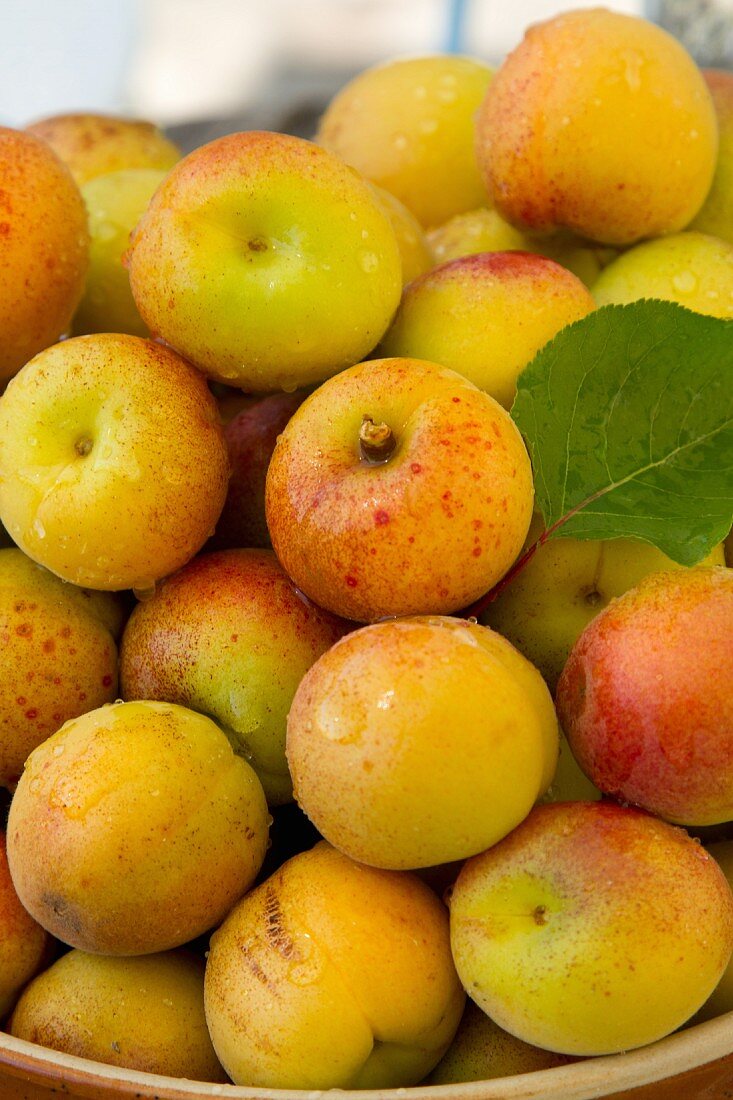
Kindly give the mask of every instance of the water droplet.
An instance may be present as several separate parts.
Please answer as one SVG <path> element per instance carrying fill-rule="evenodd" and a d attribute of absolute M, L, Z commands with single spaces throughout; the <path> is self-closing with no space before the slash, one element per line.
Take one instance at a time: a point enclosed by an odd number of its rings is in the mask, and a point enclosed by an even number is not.
<path fill-rule="evenodd" d="M 401 151 L 407 148 L 408 141 L 407 137 L 403 134 L 396 134 L 393 140 L 393 144 L 394 148 Z"/>
<path fill-rule="evenodd" d="M 59 743 L 54 746 L 53 751 L 53 755 L 57 757 L 61 756 L 65 751 L 65 743 Z"/>
<path fill-rule="evenodd" d="M 688 271 L 679 273 L 672 278 L 672 283 L 674 290 L 681 294 L 688 294 L 694 292 L 697 288 L 698 283 L 697 279 L 693 273 Z"/>
<path fill-rule="evenodd" d="M 438 122 L 434 119 L 425 119 L 420 122 L 418 129 L 421 134 L 428 135 L 434 133 L 438 127 Z"/>
<path fill-rule="evenodd" d="M 44 539 L 46 535 L 46 531 L 44 526 L 42 522 L 39 518 L 35 518 L 33 525 L 33 530 L 39 540 Z"/>
<path fill-rule="evenodd" d="M 152 797 L 158 797 L 160 794 L 160 789 L 156 789 L 149 792 L 151 798 Z"/>
<path fill-rule="evenodd" d="M 133 594 L 138 601 L 144 602 L 153 598 L 156 592 L 156 584 L 154 580 L 143 579 L 132 588 Z"/>
<path fill-rule="evenodd" d="M 363 252 L 359 258 L 360 266 L 365 273 L 372 273 L 379 267 L 379 261 L 377 255 L 372 252 Z"/>
<path fill-rule="evenodd" d="M 41 781 L 37 777 L 29 782 L 29 789 L 31 793 L 36 793 L 40 790 L 41 786 Z"/>

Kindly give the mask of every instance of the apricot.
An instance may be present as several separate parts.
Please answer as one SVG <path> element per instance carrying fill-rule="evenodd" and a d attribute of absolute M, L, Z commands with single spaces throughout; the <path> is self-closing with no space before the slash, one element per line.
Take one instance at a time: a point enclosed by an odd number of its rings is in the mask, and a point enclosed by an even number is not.
<path fill-rule="evenodd" d="M 609 263 L 592 286 L 597 305 L 622 304 L 645 298 L 654 298 L 672 301 L 700 313 L 722 318 L 733 318 L 733 244 L 702 233 L 688 231 L 636 245 Z"/>
<path fill-rule="evenodd" d="M 518 229 L 509 223 L 493 208 L 482 207 L 475 210 L 454 216 L 441 226 L 435 228 L 427 234 L 427 240 L 436 262 L 441 264 L 465 256 L 485 252 L 521 251 L 547 256 L 572 272 L 588 287 L 592 285 L 613 250 L 593 246 L 569 234 L 546 237 L 533 236 Z"/>
<path fill-rule="evenodd" d="M 206 1017 L 217 1054 L 235 1083 L 262 1088 L 383 1088 L 416 1084 L 443 1055 L 458 1025 L 465 999 L 449 951 L 447 912 L 434 893 L 413 874 L 380 871 L 357 864 L 322 842 L 290 861 L 242 900 L 212 937 L 205 978 Z"/>
<path fill-rule="evenodd" d="M 499 212 L 519 228 L 547 233 L 561 226 L 592 240 L 619 246 L 683 229 L 699 212 L 712 182 L 717 153 L 717 121 L 710 93 L 699 69 L 681 44 L 651 21 L 597 8 L 567 12 L 529 28 L 519 46 L 508 56 L 490 84 L 477 118 L 477 158 L 488 190 Z"/>
<path fill-rule="evenodd" d="M 703 206 L 692 222 L 690 228 L 719 237 L 733 244 L 733 73 L 720 70 L 703 70 L 703 75 L 710 90 L 718 121 L 719 133 L 719 150 L 713 183 Z"/>
<path fill-rule="evenodd" d="M 3 637 L 3 676 L 0 685 L 0 784 L 14 789 L 29 753 L 67 720 L 116 699 L 117 694 L 117 647 L 109 626 L 110 616 L 118 612 L 120 600 L 110 593 L 90 593 L 67 584 L 23 555 L 19 549 L 4 549 L 0 551 L 0 631 Z"/>
<path fill-rule="evenodd" d="M 516 394 L 516 379 L 537 351 L 563 327 L 585 316 L 596 307 L 589 292 L 576 276 L 552 260 L 528 252 L 508 251 L 464 256 L 434 268 L 407 287 L 392 325 L 380 344 L 379 354 L 429 360 L 459 372 L 509 410 Z"/>
<path fill-rule="evenodd" d="M 558 728 L 552 701 L 540 674 L 504 639 L 487 628 L 458 619 L 427 617 L 381 622 L 347 635 L 316 662 L 299 684 L 288 718 L 287 755 L 298 802 L 328 842 L 363 863 L 390 869 L 414 869 L 466 858 L 495 843 L 519 823 L 550 784 L 557 760 Z"/>
<path fill-rule="evenodd" d="M 24 906 L 39 923 L 65 942 L 86 952 L 114 955 L 142 955 L 180 946 L 217 924 L 251 884 L 264 858 L 268 826 L 266 802 L 259 780 L 247 762 L 234 753 L 224 733 L 210 719 L 174 704 L 147 701 L 112 704 L 71 720 L 31 754 L 11 805 L 8 822 L 8 859 L 15 888 Z"/>
<path fill-rule="evenodd" d="M 51 937 L 30 915 L 22 905 L 13 885 L 8 866 L 6 850 L 6 833 L 0 829 L 0 1024 L 12 1008 L 21 990 L 47 962 L 50 955 Z"/>
<path fill-rule="evenodd" d="M 228 1079 L 216 1057 L 206 1026 L 203 997 L 204 961 L 184 949 L 134 958 L 107 957 L 71 950 L 29 984 L 16 1005 L 8 1029 L 13 1036 L 76 1056 L 147 1073 L 225 1083 Z"/>
<path fill-rule="evenodd" d="M 209 715 L 226 731 L 235 749 L 249 761 L 259 776 L 271 806 L 290 800 L 293 791 L 285 757 L 286 718 L 297 686 L 310 665 L 341 636 L 348 625 L 307 601 L 283 571 L 271 550 L 240 549 L 200 555 L 162 584 L 153 596 L 140 603 L 132 613 L 122 641 L 120 669 L 122 692 L 125 699 L 157 699 L 182 704 Z"/>
<path fill-rule="evenodd" d="M 682 568 L 655 547 L 637 539 L 589 540 L 554 538 L 544 543 L 493 602 L 482 613 L 480 620 L 509 639 L 541 672 L 553 692 L 573 645 L 583 630 L 612 599 L 621 595 L 651 573 Z M 529 547 L 539 538 L 544 526 L 540 515 L 535 515 L 525 543 Z M 707 565 L 725 565 L 723 549 L 720 545 L 703 562 Z"/>
<path fill-rule="evenodd" d="M 50 145 L 59 157 L 69 168 L 79 186 L 108 173 L 129 169 L 150 169 L 168 171 L 180 157 L 180 150 L 150 121 L 92 113 L 72 113 L 49 116 L 29 124 L 25 129 Z"/>
<path fill-rule="evenodd" d="M 217 408 L 202 376 L 171 349 L 135 336 L 105 333 L 79 337 L 51 346 L 22 368 L 0 402 L 0 516 L 16 542 L 27 554 L 66 581 L 102 590 L 149 589 L 157 580 L 185 564 L 211 535 L 226 495 L 229 465 Z"/>
<path fill-rule="evenodd" d="M 494 71 L 482 62 L 466 57 L 445 55 L 392 60 L 363 71 L 338 92 L 325 111 L 315 139 L 362 173 L 369 180 L 395 195 L 425 227 L 437 226 L 452 216 L 487 202 L 487 195 L 477 167 L 473 148 L 475 115 Z"/>
<path fill-rule="evenodd" d="M 720 565 L 652 574 L 603 610 L 584 630 L 572 650 L 557 685 L 558 716 L 581 768 L 601 790 L 679 824 L 708 825 L 732 820 L 733 811 L 733 570 Z"/>
<path fill-rule="evenodd" d="M 78 188 L 69 171 L 45 142 L 30 134 L 0 126 L 0 240 L 2 244 L 2 263 L 0 267 L 0 387 L 34 355 L 55 342 L 68 330 L 73 314 L 82 295 L 88 260 L 89 240 L 85 207 Z"/>
<path fill-rule="evenodd" d="M 459 975 L 474 1000 L 501 1026 L 525 1042 L 565 1054 L 596 1055 L 631 1049 L 658 1039 L 685 1023 L 705 1001 L 726 968 L 733 946 L 733 894 L 718 864 L 687 833 L 638 810 L 607 803 L 574 802 L 536 807 L 518 828 L 492 848 L 465 863 L 451 894 L 451 944 Z"/>

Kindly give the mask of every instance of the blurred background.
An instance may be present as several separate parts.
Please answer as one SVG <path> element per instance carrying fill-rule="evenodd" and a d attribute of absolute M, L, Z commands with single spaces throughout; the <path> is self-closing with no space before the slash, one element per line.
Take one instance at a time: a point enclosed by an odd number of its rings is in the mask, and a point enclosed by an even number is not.
<path fill-rule="evenodd" d="M 316 121 L 331 95 L 360 68 L 394 56 L 444 51 L 463 52 L 497 63 L 519 40 L 526 25 L 567 8 L 593 6 L 564 0 L 353 0 L 2 0 L 2 35 L 0 39 L 0 123 L 17 127 L 47 114 L 83 109 L 144 116 L 164 126 L 186 149 L 233 130 L 259 127 L 312 136 Z M 733 65 L 733 0 L 614 0 L 604 5 L 618 11 L 648 15 L 672 29 L 703 65 Z"/>

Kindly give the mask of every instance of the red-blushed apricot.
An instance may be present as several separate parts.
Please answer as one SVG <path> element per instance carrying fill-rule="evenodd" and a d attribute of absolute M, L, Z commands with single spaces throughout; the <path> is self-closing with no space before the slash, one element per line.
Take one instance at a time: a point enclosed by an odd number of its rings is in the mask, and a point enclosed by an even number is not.
<path fill-rule="evenodd" d="M 652 574 L 611 604 L 587 626 L 573 648 L 557 685 L 558 714 L 572 749 L 583 770 L 601 790 L 679 824 L 706 825 L 733 819 L 733 570 L 719 566 Z"/>
<path fill-rule="evenodd" d="M 68 329 L 74 312 L 83 292 L 88 259 L 89 240 L 85 207 L 80 192 L 69 171 L 45 142 L 28 133 L 0 127 L 0 385 L 4 384 L 35 354 L 57 341 Z"/>
<path fill-rule="evenodd" d="M 266 477 L 266 515 L 274 549 L 292 580 L 317 604 L 351 620 L 372 621 L 386 616 L 426 613 L 450 613 L 471 603 L 503 576 L 517 556 L 531 519 L 533 489 L 530 463 L 522 438 L 507 412 L 495 400 L 455 372 L 418 359 L 394 358 L 362 362 L 326 382 L 299 407 L 279 438 Z"/>
<path fill-rule="evenodd" d="M 391 620 L 369 626 L 344 637 L 315 663 L 298 686 L 288 719 L 287 754 L 297 800 L 325 838 L 350 857 L 374 866 L 393 869 L 415 869 L 467 858 L 494 843 L 516 826 L 550 785 L 558 758 L 558 728 L 551 697 L 540 675 L 507 641 L 488 629 L 459 619 L 428 617 Z"/>
<path fill-rule="evenodd" d="M 264 1088 L 383 1088 L 416 1084 L 437 1063 L 456 1030 L 465 1001 L 449 951 L 447 911 L 432 891 L 413 874 L 380 871 L 357 864 L 324 843 L 295 857 L 243 899 L 212 937 L 205 978 L 206 1017 L 217 1054 L 235 1083 Z"/>
<path fill-rule="evenodd" d="M 50 347 L 22 368 L 0 401 L 0 516 L 16 542 L 30 557 L 71 583 L 104 590 L 145 589 L 190 560 L 212 533 L 226 497 L 229 465 L 218 409 L 202 375 L 171 349 L 135 336 L 106 333 L 77 337 Z"/>
<path fill-rule="evenodd" d="M 240 549 L 200 555 L 160 585 L 155 594 L 138 605 L 131 615 L 122 642 L 120 660 L 121 691 L 125 699 L 156 699 L 181 704 L 209 715 L 224 729 L 235 747 L 251 764 L 259 776 L 271 806 L 290 800 L 292 787 L 285 757 L 286 718 L 296 689 L 304 673 L 346 630 L 349 625 L 312 604 L 297 589 L 269 550 Z"/>
<path fill-rule="evenodd" d="M 27 986 L 15 1008 L 8 1028 L 12 1035 L 75 1056 L 147 1073 L 225 1083 L 228 1079 L 216 1057 L 207 1031 L 203 1001 L 204 961 L 185 949 L 132 958 L 107 957 L 71 950 Z"/>
<path fill-rule="evenodd" d="M 168 171 L 180 157 L 180 150 L 150 121 L 92 113 L 73 113 L 49 116 L 29 124 L 25 130 L 48 143 L 67 166 L 80 187 L 92 179 L 113 172 L 129 169 L 152 169 Z"/>
<path fill-rule="evenodd" d="M 507 251 L 467 255 L 434 268 L 407 286 L 393 323 L 379 346 L 380 354 L 429 360 L 457 371 L 509 410 L 516 394 L 516 379 L 538 350 L 565 326 L 585 316 L 596 307 L 593 297 L 577 277 L 554 261 L 529 252 Z"/>
<path fill-rule="evenodd" d="M 213 537 L 207 547 L 215 550 L 270 546 L 270 539 L 265 513 L 265 487 L 267 470 L 277 439 L 292 415 L 302 402 L 304 394 L 272 394 L 239 411 L 225 425 L 224 431 L 231 467 L 231 473 L 226 500 Z"/>
<path fill-rule="evenodd" d="M 267 841 L 268 817 L 264 792 L 251 766 L 235 754 L 224 733 L 209 718 L 174 704 L 147 701 L 110 704 L 70 721 L 31 754 L 12 801 L 8 821 L 8 860 L 16 891 L 27 911 L 62 941 L 87 952 L 109 955 L 143 955 L 180 946 L 216 925 L 252 883 L 263 860 Z"/>
<path fill-rule="evenodd" d="M 368 179 L 395 195 L 425 227 L 441 224 L 451 216 L 476 207 L 488 199 L 473 155 L 474 117 L 494 71 L 482 62 L 469 57 L 437 55 L 414 58 L 398 58 L 375 66 L 359 74 L 336 94 L 323 115 L 316 139 L 352 165 Z"/>
<path fill-rule="evenodd" d="M 699 69 L 680 43 L 655 24 L 633 16 L 598 8 L 566 12 L 529 28 L 522 42 L 506 59 L 489 86 L 477 119 L 477 156 L 487 188 L 501 214 L 523 230 L 546 232 L 561 226 L 598 242 L 619 246 L 683 229 L 701 208 L 712 182 L 717 152 L 717 124 L 711 96 Z"/>
<path fill-rule="evenodd" d="M 0 830 L 0 1024 L 5 1019 L 22 989 L 46 963 L 50 955 L 51 937 L 30 915 L 22 905 L 13 885 L 8 866 L 6 850 L 6 833 Z"/>
<path fill-rule="evenodd" d="M 717 863 L 686 832 L 640 811 L 608 803 L 571 802 L 536 807 L 523 823 L 500 843 L 465 863 L 450 899 L 452 951 L 461 980 L 473 999 L 502 1027 L 526 1042 L 566 1054 L 589 1055 L 612 1053 L 644 1045 L 673 1031 L 693 1015 L 716 985 L 728 962 L 733 946 L 733 894 Z"/>

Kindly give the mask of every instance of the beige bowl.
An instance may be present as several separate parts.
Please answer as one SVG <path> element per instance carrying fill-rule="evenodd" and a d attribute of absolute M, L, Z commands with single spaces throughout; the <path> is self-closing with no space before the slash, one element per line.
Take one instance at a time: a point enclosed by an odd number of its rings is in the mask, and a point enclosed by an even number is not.
<path fill-rule="evenodd" d="M 333 1097 L 342 1100 L 597 1100 L 608 1096 L 620 1100 L 730 1100 L 733 1096 L 733 1012 L 690 1028 L 640 1050 L 614 1056 L 591 1059 L 553 1069 L 491 1081 L 431 1087 L 359 1092 L 334 1091 Z M 51 1100 L 60 1096 L 96 1100 L 270 1100 L 324 1100 L 328 1094 L 317 1091 L 272 1090 L 200 1083 L 133 1072 L 61 1054 L 0 1033 L 0 1100 Z"/>

